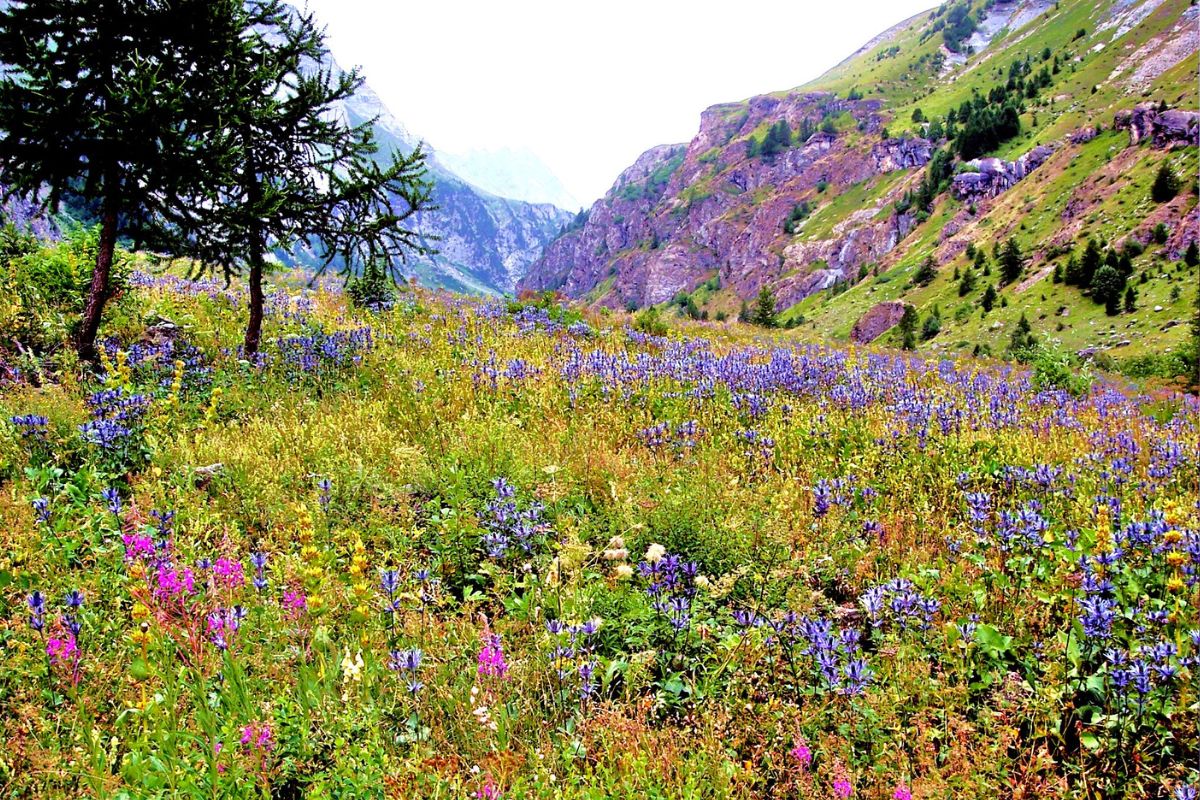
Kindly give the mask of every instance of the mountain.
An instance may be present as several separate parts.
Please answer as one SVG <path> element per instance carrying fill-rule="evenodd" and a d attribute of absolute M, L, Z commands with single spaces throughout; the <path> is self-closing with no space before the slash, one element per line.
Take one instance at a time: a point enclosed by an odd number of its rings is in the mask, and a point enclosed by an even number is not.
<path fill-rule="evenodd" d="M 437 208 L 417 215 L 415 227 L 427 245 L 437 250 L 435 255 L 412 260 L 400 266 L 403 272 L 424 285 L 477 294 L 511 293 L 517 281 L 572 218 L 573 214 L 549 202 L 530 202 L 497 195 L 477 187 L 445 165 L 441 155 L 425 144 L 430 178 L 434 181 L 433 201 Z M 358 93 L 342 105 L 341 112 L 352 125 L 375 119 L 376 137 L 383 155 L 394 149 L 409 154 L 421 141 L 407 130 L 370 86 L 364 83 Z M 302 248 L 295 252 L 277 254 L 283 263 L 294 266 L 311 266 L 317 262 L 315 256 Z M 323 66 L 337 70 L 339 66 L 329 57 Z"/>
<path fill-rule="evenodd" d="M 886 31 L 820 78 L 799 88 L 708 108 L 691 143 L 652 147 L 616 180 L 611 190 L 551 245 L 520 282 L 522 289 L 551 289 L 610 308 L 672 303 L 699 316 L 728 316 L 766 287 L 774 293 L 783 320 L 811 339 L 872 340 L 892 328 L 909 305 L 931 322 L 925 349 L 1000 351 L 1021 316 L 1070 347 L 1123 347 L 1131 354 L 1183 340 L 1197 267 L 1176 262 L 1200 233 L 1196 196 L 1198 7 L 1185 0 L 1006 0 L 954 0 Z M 1114 289 L 1064 283 L 1073 255 L 1077 266 L 1091 237 L 1134 297 L 1110 316 L 1097 300 Z M 992 249 L 1011 237 L 1026 261 L 1019 277 L 1004 285 Z M 1162 203 L 1151 198 L 1151 185 L 1166 163 L 1184 188 Z M 993 285 L 997 301 L 989 312 L 983 297 Z"/>
<path fill-rule="evenodd" d="M 474 185 L 499 196 L 534 203 L 548 203 L 564 209 L 578 209 L 583 206 L 561 183 L 555 174 L 532 152 L 524 149 L 500 148 L 498 149 L 472 150 L 464 154 L 452 154 L 441 150 L 437 155 L 438 161 L 448 169 Z"/>

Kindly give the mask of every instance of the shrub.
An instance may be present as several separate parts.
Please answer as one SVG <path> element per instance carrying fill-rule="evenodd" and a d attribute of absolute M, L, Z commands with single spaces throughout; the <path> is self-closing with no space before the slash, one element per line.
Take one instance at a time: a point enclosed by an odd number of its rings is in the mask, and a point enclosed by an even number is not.
<path fill-rule="evenodd" d="M 395 303 L 396 289 L 387 266 L 377 260 L 366 265 L 361 275 L 348 281 L 345 292 L 353 307 L 378 311 L 389 308 Z"/>
<path fill-rule="evenodd" d="M 1046 342 L 1033 348 L 1031 353 L 1032 383 L 1037 390 L 1061 389 L 1076 397 L 1082 397 L 1088 393 L 1093 382 L 1091 371 L 1080 360 L 1057 344 Z"/>
<path fill-rule="evenodd" d="M 656 306 L 650 306 L 637 314 L 634 319 L 633 327 L 637 330 L 655 336 L 663 336 L 668 332 L 669 328 L 667 324 L 661 317 Z"/>
<path fill-rule="evenodd" d="M 0 235 L 0 296 L 13 299 L 13 303 L 0 303 L 0 328 L 32 350 L 42 352 L 55 349 L 66 342 L 74 332 L 82 315 L 88 293 L 99 240 L 99 228 L 73 230 L 64 240 L 37 247 L 32 239 L 9 228 Z M 105 310 L 106 320 L 128 313 L 131 308 L 128 289 L 133 257 L 119 247 L 114 253 L 110 285 L 113 301 Z"/>

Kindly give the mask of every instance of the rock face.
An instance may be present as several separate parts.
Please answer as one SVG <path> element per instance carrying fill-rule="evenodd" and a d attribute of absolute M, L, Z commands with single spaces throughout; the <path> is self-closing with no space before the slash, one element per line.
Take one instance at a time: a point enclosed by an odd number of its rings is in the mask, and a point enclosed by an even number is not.
<path fill-rule="evenodd" d="M 1118 129 L 1128 129 L 1130 137 L 1130 144 L 1136 145 L 1145 140 L 1149 140 L 1156 147 L 1166 147 L 1179 143 L 1187 145 L 1200 145 L 1200 112 L 1177 110 L 1159 111 L 1155 104 L 1145 103 L 1136 106 L 1132 109 L 1118 112 L 1114 117 L 1114 126 Z"/>
<path fill-rule="evenodd" d="M 996 158 L 986 158 L 970 161 L 963 165 L 964 171 L 954 176 L 952 183 L 952 192 L 957 199 L 973 202 L 995 196 L 1009 189 L 1046 161 L 1054 151 L 1050 146 L 1037 146 L 1014 161 L 1006 161 Z"/>
<path fill-rule="evenodd" d="M 0 219 L 12 224 L 19 230 L 28 232 L 42 239 L 53 239 L 59 236 L 60 232 L 53 218 L 46 214 L 38 204 L 22 198 L 13 197 L 5 200 L 0 204 Z M 7 188 L 0 184 L 0 198 Z"/>
<path fill-rule="evenodd" d="M 769 282 L 785 306 L 835 282 L 855 278 L 860 267 L 892 249 L 911 227 L 911 219 L 897 218 L 890 205 L 904 190 L 897 184 L 870 207 L 858 211 L 818 238 L 804 236 L 805 222 L 795 223 L 794 234 L 784 230 L 797 204 L 806 203 L 819 214 L 825 186 L 843 188 L 900 170 L 917 171 L 929 161 L 934 145 L 921 138 L 879 140 L 882 123 L 877 100 L 842 100 L 826 92 L 792 93 L 711 107 L 702 114 L 700 132 L 687 145 L 665 145 L 648 150 L 620 176 L 606 196 L 592 206 L 585 221 L 553 243 L 520 283 L 521 288 L 558 290 L 576 299 L 591 295 L 607 306 L 641 306 L 663 302 L 717 274 L 723 286 L 748 299 Z M 749 155 L 750 138 L 762 141 L 764 130 L 782 120 L 794 131 L 835 118 L 850 119 L 863 136 L 823 131 L 769 156 Z"/>
<path fill-rule="evenodd" d="M 877 304 L 870 309 L 856 322 L 851 331 L 850 336 L 851 340 L 857 343 L 868 343 L 874 341 L 899 323 L 905 312 L 906 304 L 899 301 L 890 301 Z"/>

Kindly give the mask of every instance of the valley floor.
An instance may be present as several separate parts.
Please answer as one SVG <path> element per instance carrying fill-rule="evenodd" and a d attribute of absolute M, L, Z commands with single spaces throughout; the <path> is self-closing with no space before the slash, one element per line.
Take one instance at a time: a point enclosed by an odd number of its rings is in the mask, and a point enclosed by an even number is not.
<path fill-rule="evenodd" d="M 264 352 L 240 359 L 241 290 L 137 273 L 108 327 L 104 363 L 95 377 L 62 362 L 6 363 L 0 394 L 0 674 L 0 784 L 11 797 L 778 797 L 783 798 L 1196 797 L 1200 650 L 1200 409 L 1194 396 L 1136 390 L 1104 379 L 1076 398 L 1021 369 L 968 360 L 930 360 L 880 349 L 835 349 L 700 325 L 658 336 L 631 329 L 628 316 L 406 290 L 382 313 L 350 310 L 338 292 L 276 292 L 269 300 Z"/>

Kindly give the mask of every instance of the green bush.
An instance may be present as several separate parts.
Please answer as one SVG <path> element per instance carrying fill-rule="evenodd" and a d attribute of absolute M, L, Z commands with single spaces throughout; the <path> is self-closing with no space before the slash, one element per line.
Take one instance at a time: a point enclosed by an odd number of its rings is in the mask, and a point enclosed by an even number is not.
<path fill-rule="evenodd" d="M 664 336 L 669 330 L 667 323 L 661 317 L 656 307 L 650 306 L 636 315 L 634 319 L 633 326 L 636 330 L 649 334 L 657 336 Z"/>
<path fill-rule="evenodd" d="M 8 226 L 0 235 L 0 311 L 0 327 L 27 348 L 38 353 L 57 349 L 74 333 L 84 309 L 97 253 L 99 234 L 98 228 L 73 230 L 63 240 L 38 246 L 34 239 Z M 128 289 L 133 257 L 119 247 L 113 257 L 111 280 L 112 299 L 104 314 L 109 319 L 128 311 L 130 302 Z"/>
<path fill-rule="evenodd" d="M 1031 349 L 1032 384 L 1039 390 L 1060 388 L 1075 397 L 1080 397 L 1088 393 L 1093 382 L 1091 371 L 1079 359 L 1056 344 L 1046 342 Z"/>
<path fill-rule="evenodd" d="M 376 260 L 366 265 L 361 275 L 352 279 L 347 283 L 345 291 L 348 298 L 355 307 L 376 310 L 390 308 L 395 302 L 396 288 L 387 265 Z"/>

